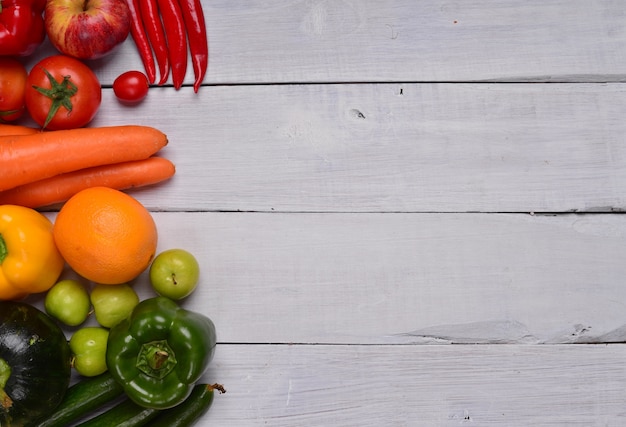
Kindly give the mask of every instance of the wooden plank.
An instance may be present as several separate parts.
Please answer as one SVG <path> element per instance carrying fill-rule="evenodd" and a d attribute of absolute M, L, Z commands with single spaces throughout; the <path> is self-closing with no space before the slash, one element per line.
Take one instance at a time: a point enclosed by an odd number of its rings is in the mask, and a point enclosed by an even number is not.
<path fill-rule="evenodd" d="M 159 212 L 154 214 L 160 231 L 159 250 L 182 246 L 198 256 L 202 269 L 201 285 L 184 305 L 212 316 L 222 342 L 237 343 L 429 344 L 436 343 L 597 343 L 626 341 L 624 310 L 626 265 L 626 215 L 574 215 L 540 216 L 503 214 L 323 214 Z M 145 274 L 134 285 L 143 297 L 150 295 Z"/>
<path fill-rule="evenodd" d="M 626 348 L 622 345 L 600 346 L 549 345 L 545 346 L 506 345 L 464 346 L 331 346 L 223 345 L 219 344 L 207 380 L 224 384 L 227 390 L 226 394 L 216 396 L 212 409 L 198 422 L 198 427 L 218 425 L 257 426 L 343 426 L 366 425 L 450 427 L 462 425 L 497 426 L 574 426 L 589 427 L 620 426 L 626 423 L 624 407 L 626 374 L 623 361 L 626 356 Z"/>
<path fill-rule="evenodd" d="M 626 87 L 621 84 L 558 84 L 542 85 L 520 84 L 367 84 L 363 85 L 288 85 L 220 87 L 205 88 L 206 96 L 198 97 L 188 88 L 177 93 L 166 89 L 153 89 L 145 103 L 131 109 L 118 106 L 110 90 L 105 91 L 103 105 L 93 126 L 135 123 L 157 126 L 168 134 L 171 144 L 161 152 L 177 164 L 177 174 L 171 182 L 150 190 L 133 193 L 153 209 L 226 211 L 389 211 L 434 212 L 481 211 L 493 212 L 622 211 L 626 206 L 626 147 L 622 140 L 626 132 Z"/>
<path fill-rule="evenodd" d="M 210 67 L 206 84 L 302 82 L 475 81 L 624 81 L 626 35 L 623 23 L 626 7 L 622 0 L 589 1 L 585 0 L 466 0 L 459 2 L 443 0 L 289 1 L 284 0 L 220 2 L 204 0 L 210 47 Z M 129 38 L 112 56 L 91 62 L 104 84 L 109 84 L 123 71 L 142 68 L 135 46 Z M 27 62 L 30 66 L 37 59 L 54 51 L 46 41 L 46 46 Z M 194 80 L 188 72 L 187 85 Z"/>

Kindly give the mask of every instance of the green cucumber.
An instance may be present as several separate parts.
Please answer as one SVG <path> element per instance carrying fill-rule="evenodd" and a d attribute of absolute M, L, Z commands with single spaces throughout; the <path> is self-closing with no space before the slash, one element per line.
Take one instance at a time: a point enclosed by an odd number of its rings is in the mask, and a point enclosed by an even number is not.
<path fill-rule="evenodd" d="M 190 427 L 203 415 L 207 412 L 213 402 L 214 390 L 217 389 L 221 392 L 225 391 L 220 385 L 198 384 L 194 387 L 189 397 L 184 401 L 178 405 L 172 408 L 164 410 L 161 413 L 150 425 L 150 427 Z"/>
<path fill-rule="evenodd" d="M 142 407 L 129 399 L 126 399 L 120 403 L 95 417 L 80 424 L 76 427 L 138 427 L 147 425 L 162 411 L 155 409 Z"/>
<path fill-rule="evenodd" d="M 123 390 L 122 386 L 118 384 L 108 372 L 97 376 L 84 379 L 73 385 L 68 389 L 64 398 L 53 414 L 43 420 L 31 425 L 33 427 L 66 427 L 72 422 L 118 397 L 123 394 Z"/>

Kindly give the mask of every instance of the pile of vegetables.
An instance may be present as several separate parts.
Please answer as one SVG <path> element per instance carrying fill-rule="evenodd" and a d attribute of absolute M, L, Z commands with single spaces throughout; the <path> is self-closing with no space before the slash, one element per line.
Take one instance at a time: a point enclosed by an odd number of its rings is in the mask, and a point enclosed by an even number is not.
<path fill-rule="evenodd" d="M 166 280 L 149 278 L 156 295 L 141 301 L 131 284 L 107 285 L 92 283 L 80 277 L 62 257 L 52 235 L 53 222 L 36 209 L 60 206 L 76 194 L 91 187 L 109 187 L 120 191 L 164 182 L 175 174 L 175 165 L 161 154 L 169 139 L 162 131 L 149 126 L 129 125 L 89 127 L 102 103 L 102 86 L 88 64 L 63 52 L 58 44 L 52 43 L 61 52 L 44 58 L 27 71 L 21 59 L 34 53 L 46 37 L 49 1 L 43 0 L 1 0 L 0 5 L 0 199 L 0 427 L 135 426 L 191 426 L 211 407 L 215 392 L 225 393 L 223 386 L 205 381 L 216 346 L 216 328 L 209 316 L 183 308 L 179 301 L 193 291 L 197 277 L 197 262 L 189 252 L 172 250 L 193 262 L 187 272 L 187 286 L 168 292 Z M 125 104 L 136 104 L 145 98 L 151 84 L 165 85 L 171 75 L 173 88 L 181 89 L 190 55 L 194 73 L 193 91 L 197 93 L 207 72 L 208 48 L 204 17 L 200 0 L 126 0 L 131 20 L 130 32 L 147 74 L 132 69 L 119 76 L 112 85 L 116 97 Z M 158 256 L 152 262 L 155 271 L 166 268 Z M 19 123 L 30 117 L 39 127 Z M 31 302 L 40 295 L 43 307 Z"/>
<path fill-rule="evenodd" d="M 202 382 L 214 354 L 217 342 L 215 324 L 206 315 L 183 308 L 176 300 L 188 297 L 195 287 L 197 280 L 197 261 L 186 251 L 173 248 L 155 256 L 150 269 L 150 280 L 157 295 L 141 300 L 131 285 L 85 284 L 83 279 L 62 279 L 64 262 L 52 238 L 52 222 L 41 213 L 23 206 L 0 204 L 0 426 L 5 427 L 30 426 L 143 426 L 191 426 L 212 404 L 214 391 L 226 392 L 221 385 Z M 184 294 L 169 294 L 157 277 L 165 259 L 173 254 L 180 259 L 193 258 L 188 270 L 183 268 L 190 291 Z M 44 311 L 20 299 L 36 293 L 45 294 Z M 76 372 L 81 379 L 70 386 L 71 372 Z M 72 327 L 68 341 L 62 327 Z M 96 324 L 86 324 L 94 313 Z"/>
<path fill-rule="evenodd" d="M 174 172 L 171 162 L 153 155 L 168 144 L 167 136 L 156 128 L 133 125 L 43 131 L 18 125 L 1 125 L 0 131 L 0 168 L 4 175 L 0 183 L 0 427 L 69 425 L 100 426 L 140 426 L 144 425 L 191 426 L 212 405 L 214 390 L 225 392 L 220 385 L 201 382 L 217 347 L 214 323 L 203 314 L 183 309 L 175 300 L 187 297 L 196 288 L 198 262 L 188 252 L 180 250 L 163 251 L 190 257 L 187 292 L 170 294 L 150 267 L 150 278 L 157 296 L 141 301 L 129 284 L 112 285 L 94 284 L 89 295 L 87 286 L 78 280 L 60 279 L 67 265 L 53 238 L 53 222 L 32 207 L 61 203 L 84 189 L 98 185 L 117 187 L 144 185 L 171 176 Z M 17 299 L 45 292 L 45 312 Z M 160 253 L 151 261 L 155 271 L 164 268 Z M 72 370 L 82 377 L 81 381 L 69 387 Z M 68 342 L 60 326 L 74 327 Z M 96 326 L 80 326 L 95 313 Z M 148 173 L 148 162 L 154 163 L 155 173 Z"/>
<path fill-rule="evenodd" d="M 215 351 L 215 327 L 209 318 L 201 314 L 183 309 L 170 299 L 159 296 L 141 301 L 127 318 L 111 329 L 105 348 L 108 370 L 95 376 L 85 376 L 70 386 L 74 355 L 61 327 L 49 316 L 29 303 L 13 301 L 0 301 L 0 425 L 7 427 L 29 426 L 66 427 L 71 424 L 82 426 L 144 426 L 190 426 L 209 409 L 213 401 L 213 391 L 226 392 L 221 385 L 200 382 Z"/>
<path fill-rule="evenodd" d="M 62 9 L 63 3 L 47 10 L 51 3 L 44 0 L 3 0 L 0 4 L 0 123 L 18 120 L 27 111 L 42 129 L 58 130 L 85 126 L 92 120 L 101 103 L 101 87 L 97 77 L 82 60 L 86 57 L 74 56 L 53 42 L 61 54 L 45 58 L 27 74 L 19 58 L 32 55 L 45 39 L 49 26 L 48 14 L 53 8 Z M 127 15 L 126 28 L 121 34 L 130 34 L 136 46 L 146 74 L 136 70 L 129 70 L 118 76 L 113 83 L 114 93 L 123 104 L 137 104 L 146 97 L 151 84 L 165 85 L 171 73 L 173 87 L 177 90 L 181 88 L 187 71 L 187 63 L 190 56 L 194 74 L 193 90 L 197 93 L 206 75 L 208 64 L 208 45 L 206 25 L 201 0 L 121 0 Z M 64 35 L 54 34 L 54 40 L 62 39 Z M 89 42 L 87 38 L 81 43 L 87 46 Z M 157 83 L 157 64 L 160 76 Z M 124 36 L 117 43 L 124 42 Z M 56 114 L 61 110 L 64 114 Z"/>
<path fill-rule="evenodd" d="M 95 186 L 105 186 L 121 190 L 157 184 L 175 175 L 175 165 L 157 152 L 168 143 L 165 135 L 152 127 L 142 126 L 87 127 L 99 111 L 102 98 L 102 87 L 95 73 L 81 60 L 62 54 L 45 57 L 27 71 L 19 58 L 33 53 L 46 36 L 43 14 L 47 4 L 45 0 L 2 1 L 0 5 L 0 169 L 3 175 L 0 184 L 0 204 L 12 204 L 34 208 L 46 207 L 63 202 L 80 190 Z M 197 91 L 206 71 L 208 49 L 203 12 L 199 1 L 179 0 L 137 2 L 125 0 L 132 17 L 133 28 L 143 30 L 132 32 L 143 59 L 151 57 L 152 48 L 160 53 L 157 57 L 164 73 L 159 84 L 163 84 L 168 77 L 170 62 L 176 90 L 180 88 L 187 60 L 186 49 L 174 49 L 172 28 L 177 27 L 179 37 L 189 41 L 197 78 L 193 89 Z M 120 101 L 129 104 L 137 103 L 145 97 L 149 88 L 147 77 L 138 71 L 131 70 L 122 74 L 113 84 L 114 91 Z M 164 44 L 142 45 L 141 38 L 153 37 L 156 31 L 165 36 Z M 41 127 L 37 128 L 11 124 L 28 115 Z M 169 31 L 157 31 L 162 22 Z M 149 22 L 154 31 L 144 30 Z"/>

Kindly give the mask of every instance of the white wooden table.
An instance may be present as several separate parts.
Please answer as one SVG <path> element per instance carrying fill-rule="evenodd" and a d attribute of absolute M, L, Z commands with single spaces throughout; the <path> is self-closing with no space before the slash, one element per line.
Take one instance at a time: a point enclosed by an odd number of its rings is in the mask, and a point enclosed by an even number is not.
<path fill-rule="evenodd" d="M 197 254 L 203 268 L 201 288 L 183 305 L 209 315 L 216 323 L 220 342 L 207 378 L 227 387 L 198 426 L 626 426 L 626 277 L 626 3 L 622 0 L 472 0 L 254 1 L 203 1 L 209 31 L 210 67 L 204 86 L 194 95 L 191 72 L 184 88 L 155 87 L 141 106 L 125 107 L 116 102 L 110 84 L 123 71 L 143 68 L 131 39 L 111 56 L 91 63 L 105 87 L 102 108 L 92 125 L 145 124 L 166 131 L 171 142 L 162 153 L 176 163 L 177 175 L 167 183 L 131 193 L 154 212 L 160 234 L 159 248 L 183 247 Z M 54 52 L 48 45 L 38 56 Z"/>

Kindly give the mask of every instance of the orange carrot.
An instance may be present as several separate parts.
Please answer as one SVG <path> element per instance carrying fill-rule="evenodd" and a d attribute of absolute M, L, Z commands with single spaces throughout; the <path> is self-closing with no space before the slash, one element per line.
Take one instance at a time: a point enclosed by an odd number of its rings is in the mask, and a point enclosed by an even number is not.
<path fill-rule="evenodd" d="M 36 128 L 25 126 L 12 124 L 0 123 L 0 136 L 13 135 L 23 135 L 34 134 L 40 132 L 40 130 Z"/>
<path fill-rule="evenodd" d="M 167 136 L 153 127 L 133 125 L 86 128 L 40 132 L 32 135 L 0 136 L 0 191 L 61 174 L 90 167 L 127 161 L 144 159 L 155 153 L 167 144 Z"/>
<path fill-rule="evenodd" d="M 39 208 L 63 202 L 81 190 L 96 186 L 103 186 L 123 190 L 155 184 L 170 178 L 175 174 L 175 166 L 171 161 L 160 157 L 151 157 L 146 159 L 92 167 L 62 174 L 0 192 L 0 205 L 7 204 L 19 205 L 32 208 Z"/>

